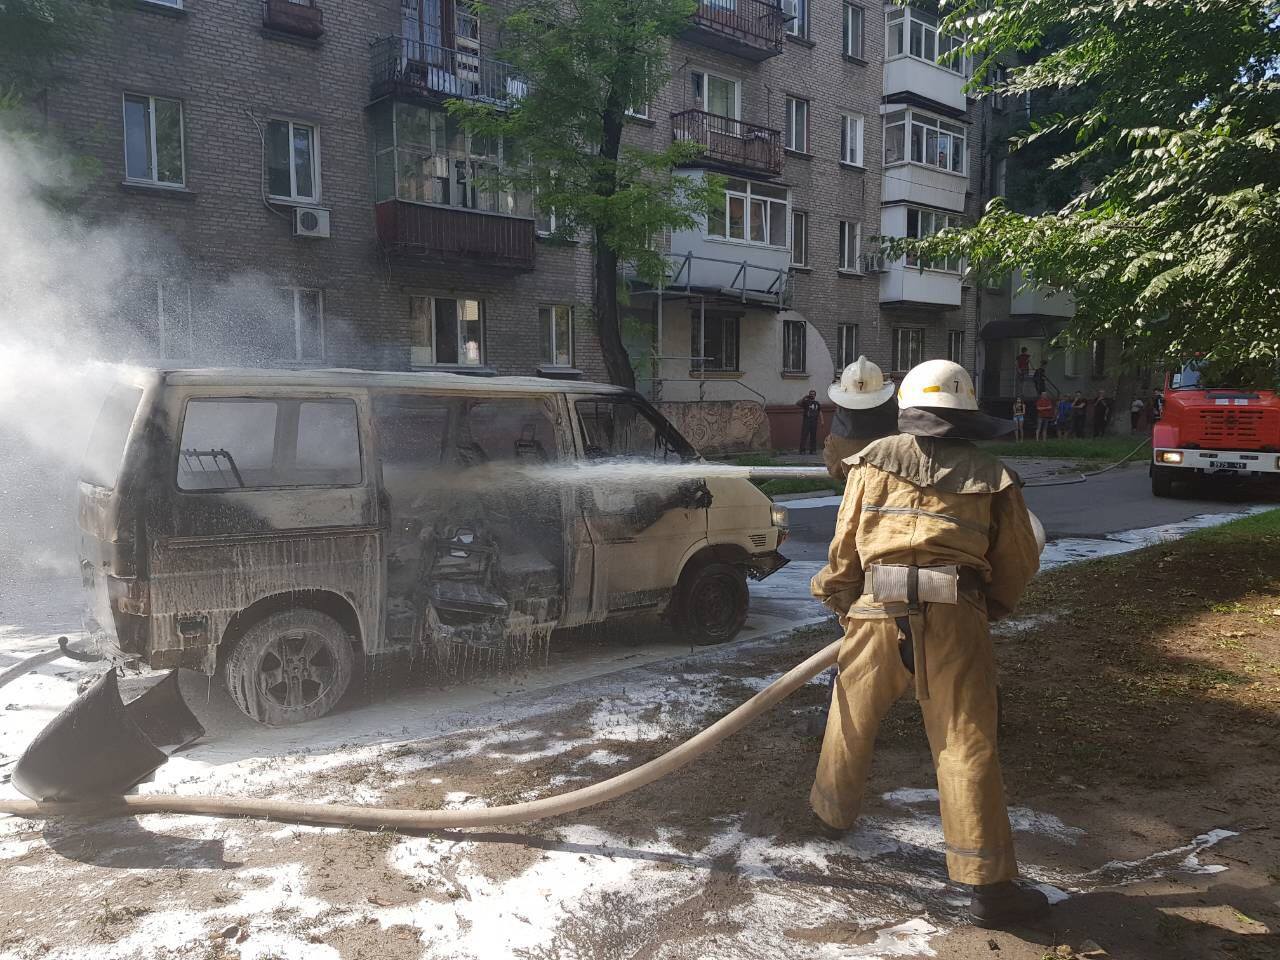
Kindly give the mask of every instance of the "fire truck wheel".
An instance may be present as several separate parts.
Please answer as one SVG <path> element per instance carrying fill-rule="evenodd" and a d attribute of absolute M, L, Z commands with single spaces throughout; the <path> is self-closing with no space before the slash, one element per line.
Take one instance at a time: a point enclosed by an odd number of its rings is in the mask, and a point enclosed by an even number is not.
<path fill-rule="evenodd" d="M 351 639 L 335 619 L 316 610 L 302 608 L 277 612 L 264 618 L 245 632 L 226 657 L 223 668 L 226 687 L 237 707 L 250 718 L 270 726 L 283 726 L 315 719 L 329 712 L 348 689 L 355 669 L 355 653 Z"/>
<path fill-rule="evenodd" d="M 686 571 L 677 588 L 676 622 L 684 635 L 694 644 L 701 645 L 721 643 L 733 639 L 745 623 L 749 606 L 749 594 L 745 575 L 741 568 L 727 563 L 711 562 Z"/>
<path fill-rule="evenodd" d="M 1173 496 L 1173 472 L 1171 468 L 1165 467 L 1153 466 L 1151 474 L 1151 488 L 1153 496 L 1164 498 Z"/>

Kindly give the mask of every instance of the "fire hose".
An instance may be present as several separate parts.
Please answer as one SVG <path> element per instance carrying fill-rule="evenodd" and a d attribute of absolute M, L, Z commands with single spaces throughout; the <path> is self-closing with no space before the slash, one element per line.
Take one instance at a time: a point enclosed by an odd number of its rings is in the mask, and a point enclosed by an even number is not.
<path fill-rule="evenodd" d="M 605 781 L 552 797 L 501 806 L 477 809 L 426 810 L 413 808 L 386 808 L 200 795 L 131 795 L 72 802 L 49 802 L 0 799 L 0 812 L 29 819 L 70 816 L 96 819 L 161 813 L 221 817 L 238 817 L 299 824 L 397 830 L 434 830 L 469 827 L 494 827 L 544 819 L 573 812 L 621 797 L 680 769 L 738 731 L 835 663 L 842 640 L 836 640 L 788 671 L 744 703 L 708 727 L 657 758 Z"/>

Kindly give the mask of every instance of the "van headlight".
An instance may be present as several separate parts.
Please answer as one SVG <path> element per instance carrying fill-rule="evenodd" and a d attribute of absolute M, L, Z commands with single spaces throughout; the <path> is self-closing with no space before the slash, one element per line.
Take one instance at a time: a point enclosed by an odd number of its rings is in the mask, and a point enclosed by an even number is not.
<path fill-rule="evenodd" d="M 787 508 L 779 504 L 771 504 L 771 522 L 773 526 L 785 529 L 789 526 L 789 512 Z"/>
<path fill-rule="evenodd" d="M 1157 456 L 1158 462 L 1169 464 L 1181 464 L 1183 461 L 1183 455 L 1182 451 L 1172 450 L 1161 450 Z"/>

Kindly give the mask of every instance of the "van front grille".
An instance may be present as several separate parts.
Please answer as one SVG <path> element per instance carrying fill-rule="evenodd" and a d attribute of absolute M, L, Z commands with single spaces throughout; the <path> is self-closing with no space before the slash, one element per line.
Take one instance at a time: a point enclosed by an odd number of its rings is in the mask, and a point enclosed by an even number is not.
<path fill-rule="evenodd" d="M 752 534 L 749 538 L 753 546 L 757 549 L 764 549 L 767 544 L 767 535 L 763 534 Z"/>

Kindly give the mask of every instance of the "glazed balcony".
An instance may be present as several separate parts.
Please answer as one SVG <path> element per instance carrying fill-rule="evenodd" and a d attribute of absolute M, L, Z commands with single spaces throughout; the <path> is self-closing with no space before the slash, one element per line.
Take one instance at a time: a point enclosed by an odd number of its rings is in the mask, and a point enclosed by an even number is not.
<path fill-rule="evenodd" d="M 371 43 L 371 99 L 390 97 L 440 103 L 453 99 L 467 99 L 496 104 L 508 103 L 522 97 L 527 90 L 526 82 L 518 77 L 510 64 L 473 53 L 398 37 L 385 37 Z"/>
<path fill-rule="evenodd" d="M 781 174 L 783 159 L 782 132 L 776 129 L 748 123 L 732 118 L 695 109 L 671 114 L 673 140 L 699 143 L 705 150 L 697 164 L 720 167 L 733 171 L 774 176 Z"/>
<path fill-rule="evenodd" d="M 785 25 L 789 17 L 774 0 L 701 0 L 684 35 L 687 40 L 752 61 L 759 62 L 780 54 L 783 49 Z"/>
<path fill-rule="evenodd" d="M 375 203 L 377 237 L 382 248 L 392 260 L 420 264 L 441 263 L 463 263 L 473 267 L 494 266 L 508 269 L 529 270 L 534 268 L 535 233 L 534 220 L 478 211 L 462 207 L 432 205 L 390 199 Z"/>
<path fill-rule="evenodd" d="M 317 7 L 314 0 L 263 0 L 263 26 L 268 30 L 313 39 L 319 39 L 324 34 L 323 14 L 321 9 Z"/>

